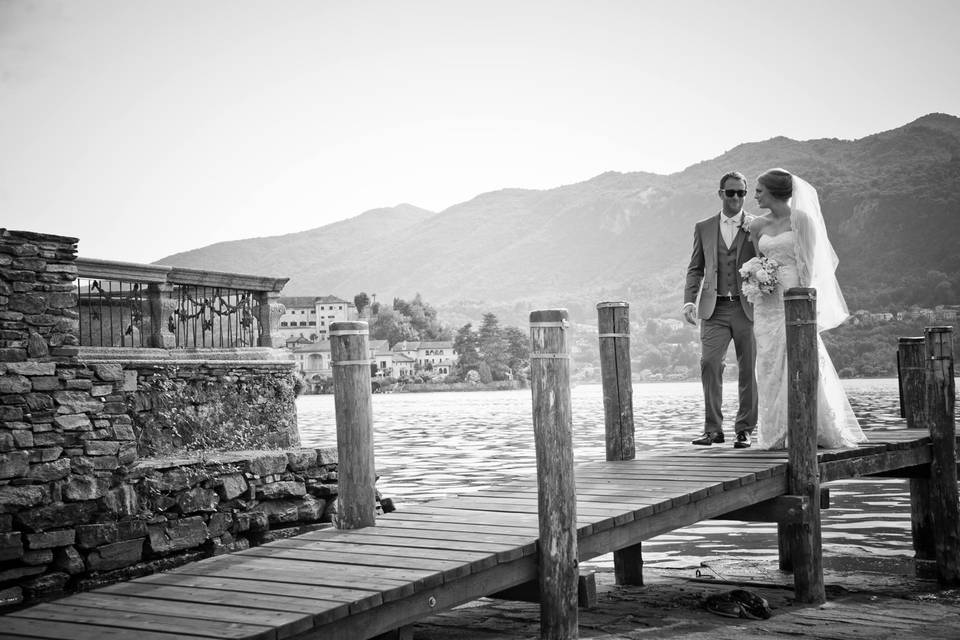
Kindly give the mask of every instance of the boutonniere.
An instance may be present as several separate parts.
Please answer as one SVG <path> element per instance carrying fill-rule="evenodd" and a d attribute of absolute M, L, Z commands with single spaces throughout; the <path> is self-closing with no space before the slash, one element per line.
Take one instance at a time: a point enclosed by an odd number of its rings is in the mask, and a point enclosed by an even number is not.
<path fill-rule="evenodd" d="M 741 231 L 749 235 L 750 231 L 749 226 L 749 222 L 746 214 L 745 213 L 741 216 L 741 220 L 737 227 L 738 231 Z"/>

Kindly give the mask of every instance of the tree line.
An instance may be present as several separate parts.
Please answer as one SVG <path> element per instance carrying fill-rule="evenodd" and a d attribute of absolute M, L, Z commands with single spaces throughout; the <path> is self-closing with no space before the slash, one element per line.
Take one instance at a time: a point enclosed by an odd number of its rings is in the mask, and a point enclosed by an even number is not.
<path fill-rule="evenodd" d="M 471 371 L 475 371 L 483 383 L 512 379 L 526 380 L 529 366 L 530 345 L 527 333 L 514 326 L 500 326 L 497 316 L 492 313 L 485 313 L 478 330 L 474 330 L 471 323 L 465 324 L 458 330 L 454 339 L 454 350 L 459 356 L 457 367 L 457 375 L 465 379 L 469 378 Z"/>
<path fill-rule="evenodd" d="M 526 380 L 529 363 L 529 339 L 525 332 L 515 326 L 501 326 L 495 313 L 484 313 L 479 328 L 475 330 L 472 323 L 467 323 L 454 332 L 440 321 L 434 308 L 418 293 L 409 301 L 396 297 L 390 306 L 375 301 L 364 291 L 353 297 L 359 317 L 368 319 L 370 338 L 374 340 L 386 340 L 391 348 L 396 344 L 405 341 L 452 341 L 454 351 L 459 357 L 456 365 L 445 381 L 452 382 L 472 380 L 486 383 L 514 379 Z"/>
<path fill-rule="evenodd" d="M 371 297 L 365 291 L 354 296 L 354 303 L 360 318 L 368 318 L 370 339 L 385 340 L 392 346 L 403 341 L 448 341 L 452 339 L 452 333 L 438 319 L 436 310 L 429 304 L 424 301 L 418 292 L 410 302 L 396 296 L 390 306 L 371 301 Z"/>

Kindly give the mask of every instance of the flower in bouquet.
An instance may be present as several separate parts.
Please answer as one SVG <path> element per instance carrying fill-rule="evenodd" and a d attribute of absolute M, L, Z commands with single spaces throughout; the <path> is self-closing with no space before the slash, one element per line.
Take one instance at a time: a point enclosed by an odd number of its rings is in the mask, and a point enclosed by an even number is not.
<path fill-rule="evenodd" d="M 758 256 L 751 259 L 744 264 L 739 271 L 741 278 L 741 291 L 753 304 L 764 295 L 773 293 L 780 283 L 780 264 L 771 258 Z"/>

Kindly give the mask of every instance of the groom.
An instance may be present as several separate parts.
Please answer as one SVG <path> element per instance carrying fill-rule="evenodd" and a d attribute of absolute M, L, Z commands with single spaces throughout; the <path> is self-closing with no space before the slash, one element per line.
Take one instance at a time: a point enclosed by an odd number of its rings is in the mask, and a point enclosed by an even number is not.
<path fill-rule="evenodd" d="M 724 442 L 722 407 L 722 375 L 725 355 L 732 339 L 734 343 L 739 371 L 739 406 L 735 422 L 736 448 L 751 447 L 750 437 L 757 421 L 757 386 L 754 372 L 756 349 L 753 331 L 753 309 L 745 296 L 741 296 L 739 268 L 757 254 L 744 226 L 746 216 L 743 206 L 747 190 L 747 180 L 742 173 L 734 171 L 721 177 L 718 195 L 722 204 L 721 212 L 697 223 L 695 227 L 693 251 L 687 272 L 682 313 L 686 321 L 694 326 L 700 318 L 701 358 L 701 378 L 705 402 L 705 432 L 691 443 L 698 446 Z"/>

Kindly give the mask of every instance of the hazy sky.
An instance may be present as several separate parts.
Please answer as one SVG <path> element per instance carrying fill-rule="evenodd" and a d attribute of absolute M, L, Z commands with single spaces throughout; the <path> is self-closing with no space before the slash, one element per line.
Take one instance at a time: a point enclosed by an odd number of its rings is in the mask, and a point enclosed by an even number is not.
<path fill-rule="evenodd" d="M 642 1 L 356 0 L 0 0 L 0 226 L 76 236 L 83 256 L 141 262 L 220 241 L 302 231 L 403 201 L 437 211 L 486 191 L 509 187 L 546 188 L 588 179 L 606 170 L 672 173 L 743 143 L 783 135 L 800 140 L 829 137 L 852 139 L 897 127 L 933 111 L 960 115 L 960 2 L 953 0 Z"/>

